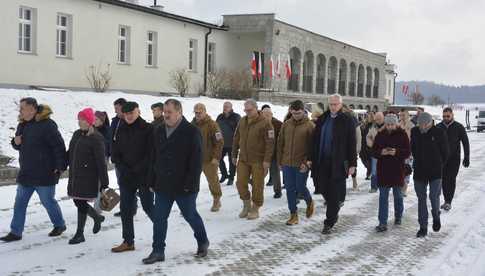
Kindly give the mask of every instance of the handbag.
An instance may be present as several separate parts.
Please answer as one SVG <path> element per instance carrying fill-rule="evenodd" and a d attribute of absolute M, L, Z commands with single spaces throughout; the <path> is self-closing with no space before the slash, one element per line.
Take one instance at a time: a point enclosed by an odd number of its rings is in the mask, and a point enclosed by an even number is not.
<path fill-rule="evenodd" d="M 110 211 L 120 202 L 120 197 L 117 192 L 114 189 L 110 188 L 106 190 L 101 194 L 100 205 L 101 210 L 109 212 Z"/>

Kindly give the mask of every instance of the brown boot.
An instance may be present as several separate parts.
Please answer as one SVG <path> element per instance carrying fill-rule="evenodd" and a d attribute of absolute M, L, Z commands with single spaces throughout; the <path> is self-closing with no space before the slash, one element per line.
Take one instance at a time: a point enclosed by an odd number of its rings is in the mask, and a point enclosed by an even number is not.
<path fill-rule="evenodd" d="M 314 202 L 313 200 L 308 204 L 307 205 L 306 212 L 306 216 L 307 218 L 311 218 L 313 216 L 314 212 Z"/>
<path fill-rule="evenodd" d="M 259 209 L 260 207 L 253 204 L 253 205 L 247 216 L 248 221 L 249 220 L 253 220 L 259 218 Z"/>
<path fill-rule="evenodd" d="M 290 215 L 290 219 L 286 222 L 286 225 L 291 226 L 291 225 L 295 225 L 299 223 L 298 215 L 297 213 L 293 213 Z"/>
<path fill-rule="evenodd" d="M 353 191 L 357 191 L 359 190 L 358 185 L 356 178 L 352 178 L 353 184 Z"/>
<path fill-rule="evenodd" d="M 239 215 L 240 218 L 247 218 L 249 212 L 251 207 L 251 201 L 249 200 L 244 200 L 243 203 L 243 208 Z"/>
<path fill-rule="evenodd" d="M 128 251 L 134 251 L 135 249 L 134 244 L 130 245 L 128 243 L 124 242 L 122 244 L 116 247 L 114 247 L 110 250 L 114 253 L 120 253 Z"/>
<path fill-rule="evenodd" d="M 213 212 L 218 212 L 220 210 L 221 206 L 220 197 L 218 198 L 214 198 L 213 203 L 213 204 L 210 211 Z"/>

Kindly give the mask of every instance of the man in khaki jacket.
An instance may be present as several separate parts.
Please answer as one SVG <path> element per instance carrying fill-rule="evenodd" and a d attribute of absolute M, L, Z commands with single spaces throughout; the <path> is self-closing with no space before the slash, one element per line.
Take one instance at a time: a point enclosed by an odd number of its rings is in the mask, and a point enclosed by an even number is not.
<path fill-rule="evenodd" d="M 285 224 L 292 225 L 298 224 L 297 201 L 297 194 L 302 195 L 307 204 L 306 217 L 309 218 L 314 214 L 314 203 L 310 193 L 306 186 L 309 170 L 307 163 L 310 159 L 312 151 L 314 125 L 305 113 L 303 101 L 297 100 L 290 104 L 290 110 L 292 117 L 284 123 L 277 141 L 277 160 L 282 169 L 285 183 L 289 210 L 290 210 L 290 218 Z"/>
<path fill-rule="evenodd" d="M 199 103 L 194 106 L 194 112 L 195 116 L 192 124 L 199 128 L 202 136 L 202 147 L 203 165 L 202 169 L 208 182 L 210 191 L 213 197 L 213 204 L 211 208 L 212 213 L 220 210 L 221 204 L 220 199 L 222 195 L 221 186 L 218 179 L 218 169 L 219 161 L 221 158 L 224 142 L 222 134 L 218 125 L 207 113 L 205 105 L 201 103 Z"/>
<path fill-rule="evenodd" d="M 263 205 L 264 197 L 264 178 L 267 173 L 271 163 L 274 147 L 275 135 L 273 127 L 270 121 L 265 118 L 258 110 L 256 101 L 250 99 L 245 102 L 244 109 L 246 115 L 240 120 L 234 136 L 232 154 L 233 158 L 233 162 L 237 167 L 237 187 L 241 200 L 243 200 L 243 209 L 239 215 L 240 218 L 255 219 L 259 217 L 259 208 Z M 252 178 L 252 195 L 249 189 L 248 180 Z"/>

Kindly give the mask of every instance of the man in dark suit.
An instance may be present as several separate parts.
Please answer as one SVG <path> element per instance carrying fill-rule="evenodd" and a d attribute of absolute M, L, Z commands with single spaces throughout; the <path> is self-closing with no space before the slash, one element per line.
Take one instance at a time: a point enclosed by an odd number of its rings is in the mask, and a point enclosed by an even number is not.
<path fill-rule="evenodd" d="M 165 124 L 155 130 L 153 144 L 154 148 L 152 152 L 151 165 L 148 176 L 150 188 L 155 192 L 155 203 L 153 233 L 153 249 L 150 255 L 142 261 L 145 265 L 165 261 L 165 243 L 168 225 L 168 219 L 174 202 L 176 202 L 183 216 L 193 230 L 198 246 L 195 257 L 206 257 L 209 243 L 203 221 L 196 208 L 196 201 L 200 186 L 200 177 L 202 170 L 202 137 L 198 128 L 187 121 L 183 116 L 182 105 L 178 100 L 170 99 L 164 103 L 164 114 Z"/>

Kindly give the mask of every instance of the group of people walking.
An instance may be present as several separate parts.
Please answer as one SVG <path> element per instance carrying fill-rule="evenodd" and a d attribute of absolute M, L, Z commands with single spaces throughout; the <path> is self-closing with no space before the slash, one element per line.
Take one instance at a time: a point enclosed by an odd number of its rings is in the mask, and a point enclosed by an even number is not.
<path fill-rule="evenodd" d="M 138 104 L 121 98 L 114 102 L 115 116 L 110 123 L 106 112 L 85 108 L 78 113 L 79 129 L 74 132 L 67 150 L 56 124 L 50 117 L 52 112 L 48 105 L 40 104 L 33 98 L 25 98 L 20 101 L 19 123 L 11 145 L 19 152 L 20 170 L 17 179 L 17 191 L 10 233 L 0 239 L 6 242 L 21 240 L 29 200 L 34 191 L 39 195 L 42 204 L 47 210 L 54 227 L 48 236 L 58 236 L 67 230 L 61 210 L 55 198 L 55 187 L 62 173 L 68 169 L 68 193 L 77 208 L 77 229 L 69 244 L 77 244 L 85 241 L 84 230 L 87 217 L 93 218 L 93 233 L 98 233 L 105 218 L 99 209 L 89 203 L 98 201 L 109 185 L 107 167 L 110 158 L 114 166 L 120 194 L 120 215 L 122 223 L 122 243 L 110 250 L 115 254 L 135 250 L 135 234 L 133 217 L 137 213 L 138 197 L 144 211 L 153 224 L 153 250 L 142 263 L 151 264 L 165 260 L 165 252 L 168 220 L 173 204 L 177 203 L 181 213 L 192 229 L 197 243 L 196 258 L 208 255 L 209 241 L 203 221 L 197 210 L 196 201 L 200 188 L 200 177 L 204 172 L 213 200 L 210 211 L 219 212 L 223 206 L 221 184 L 233 185 L 235 179 L 242 206 L 238 218 L 252 220 L 259 219 L 264 201 L 264 185 L 273 186 L 274 198 L 280 199 L 285 188 L 289 212 L 288 226 L 299 224 L 298 203 L 302 199 L 306 204 L 305 217 L 311 218 L 315 211 L 315 202 L 307 186 L 308 176 L 313 179 L 316 194 L 322 194 L 327 207 L 322 233 L 330 234 L 339 218 L 338 214 L 345 201 L 347 178 L 352 177 L 354 190 L 359 189 L 356 177 L 358 155 L 367 169 L 367 178 L 371 180 L 370 193 L 379 191 L 378 232 L 386 231 L 388 218 L 388 196 L 391 188 L 394 196 L 395 224 L 400 226 L 404 210 L 403 199 L 412 173 L 419 206 L 419 237 L 427 236 L 428 214 L 426 201 L 428 185 L 430 189 L 434 232 L 441 228 L 439 200 L 442 186 L 445 202 L 440 208 L 450 210 L 461 160 L 459 143 L 463 144 L 465 155 L 463 166 L 469 167 L 469 143 L 464 127 L 453 119 L 453 111 L 447 107 L 443 112 L 443 122 L 435 126 L 430 114 L 421 111 L 415 127 L 406 112 L 369 114 L 363 123 L 343 104 L 341 95 L 335 94 L 328 97 L 328 110 L 313 110 L 311 119 L 301 100 L 290 102 L 287 117 L 282 122 L 275 118 L 269 105 L 258 108 L 258 103 L 251 99 L 244 102 L 244 117 L 234 112 L 230 102 L 225 102 L 221 113 L 215 121 L 208 115 L 206 106 L 200 102 L 194 106 L 194 118 L 190 123 L 184 116 L 181 102 L 175 99 L 152 105 L 153 120 L 150 124 L 141 117 Z M 269 174 L 269 181 L 265 184 L 265 177 Z M 228 155 L 227 167 L 224 159 Z"/>

